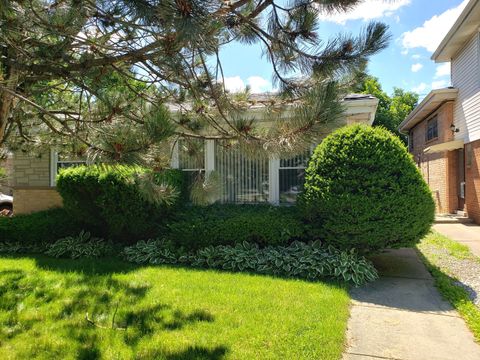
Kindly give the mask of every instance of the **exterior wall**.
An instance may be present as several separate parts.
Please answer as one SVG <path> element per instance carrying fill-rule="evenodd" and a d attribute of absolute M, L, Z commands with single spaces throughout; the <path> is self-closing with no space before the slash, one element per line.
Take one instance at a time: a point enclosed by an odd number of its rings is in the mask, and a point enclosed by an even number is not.
<path fill-rule="evenodd" d="M 474 220 L 478 224 L 480 224 L 480 140 L 476 141 L 466 145 L 471 147 L 471 162 L 468 161 L 468 151 L 466 151 L 466 166 L 465 170 L 466 176 L 466 208 L 468 216 Z"/>
<path fill-rule="evenodd" d="M 471 142 L 480 139 L 480 65 L 480 38 L 478 32 L 459 53 L 452 60 L 451 68 L 452 72 L 451 77 L 452 86 L 459 89 L 458 97 L 455 104 L 454 115 L 454 122 L 456 126 L 460 131 L 455 135 L 455 139 L 463 139 L 467 142 Z"/>
<path fill-rule="evenodd" d="M 14 215 L 34 212 L 62 206 L 62 200 L 55 188 L 50 186 L 51 179 L 50 175 L 51 163 L 51 157 L 49 152 L 38 155 L 27 154 L 20 152 L 15 152 L 13 159 L 13 179 Z"/>
<path fill-rule="evenodd" d="M 54 188 L 48 187 L 22 187 L 20 188 L 16 187 L 13 194 L 14 200 L 14 213 L 15 215 L 31 213 L 34 212 L 62 206 L 62 199 L 58 192 Z"/>
<path fill-rule="evenodd" d="M 13 184 L 14 187 L 24 187 L 28 186 L 35 187 L 50 187 L 50 153 L 43 153 L 39 155 L 33 155 L 20 152 L 15 152 L 13 161 L 14 165 Z"/>
<path fill-rule="evenodd" d="M 414 127 L 410 132 L 410 141 L 413 141 L 413 145 L 410 150 L 425 180 L 432 191 L 438 213 L 449 213 L 455 211 L 458 205 L 456 177 L 457 170 L 456 165 L 456 152 L 446 151 L 431 154 L 423 152 L 427 147 L 453 140 L 453 134 L 450 128 L 452 121 L 454 103 L 449 102 L 442 105 L 437 111 Z M 427 142 L 426 143 L 425 136 L 428 120 L 437 115 L 438 123 L 438 138 Z"/>

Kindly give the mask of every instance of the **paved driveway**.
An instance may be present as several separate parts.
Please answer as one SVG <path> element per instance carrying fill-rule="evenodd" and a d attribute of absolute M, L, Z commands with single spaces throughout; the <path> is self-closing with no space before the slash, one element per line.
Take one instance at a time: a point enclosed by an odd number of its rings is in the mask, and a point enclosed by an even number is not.
<path fill-rule="evenodd" d="M 446 223 L 444 224 L 435 224 L 433 227 L 436 231 L 451 239 L 468 246 L 471 249 L 472 253 L 479 257 L 480 257 L 480 226 L 475 224 L 449 223 L 451 224 Z"/>

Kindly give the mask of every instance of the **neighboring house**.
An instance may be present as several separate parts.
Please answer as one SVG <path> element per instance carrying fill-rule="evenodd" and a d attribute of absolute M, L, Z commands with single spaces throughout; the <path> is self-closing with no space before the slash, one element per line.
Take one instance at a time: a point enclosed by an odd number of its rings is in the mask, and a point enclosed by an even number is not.
<path fill-rule="evenodd" d="M 465 213 L 479 224 L 480 222 L 480 78 L 480 0 L 471 0 L 432 56 L 433 60 L 438 63 L 451 62 L 451 87 L 432 91 L 412 112 L 402 123 L 398 129 L 409 136 L 409 149 L 434 194 L 438 213 Z"/>
<path fill-rule="evenodd" d="M 303 184 L 304 172 L 310 153 L 303 154 L 289 159 L 269 158 L 251 158 L 242 153 L 237 149 L 229 149 L 224 146 L 221 141 L 205 140 L 198 144 L 204 155 L 192 157 L 183 149 L 181 142 L 177 142 L 173 150 L 172 163 L 172 168 L 178 168 L 191 173 L 202 171 L 207 173 L 213 171 L 217 172 L 223 184 L 221 198 L 221 202 L 240 203 L 268 203 L 277 204 L 294 202 Z M 55 189 L 55 179 L 59 168 L 74 165 L 80 161 L 64 161 L 58 158 L 57 153 L 52 149 L 50 153 L 33 156 L 18 152 L 15 153 L 13 162 L 14 214 L 28 213 L 54 207 L 61 206 L 61 198 Z M 372 124 L 375 116 L 379 100 L 369 95 L 357 95 L 353 94 L 346 97 L 343 101 L 346 109 L 343 121 L 335 126 L 357 123 Z M 255 95 L 255 99 L 250 108 L 249 115 L 257 121 L 264 121 L 269 124 L 274 124 L 270 117 L 273 116 L 266 111 L 262 100 L 269 102 L 266 95 Z"/>

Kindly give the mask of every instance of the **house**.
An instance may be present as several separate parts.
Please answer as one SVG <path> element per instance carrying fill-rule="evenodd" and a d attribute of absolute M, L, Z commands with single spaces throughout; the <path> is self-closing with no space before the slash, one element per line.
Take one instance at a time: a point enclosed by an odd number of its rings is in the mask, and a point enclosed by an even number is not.
<path fill-rule="evenodd" d="M 479 172 L 480 158 L 480 8 L 480 0 L 471 0 L 431 57 L 437 63 L 451 62 L 451 87 L 432 91 L 425 98 L 400 125 L 399 130 L 409 136 L 409 149 L 434 195 L 438 214 L 459 213 L 466 214 L 480 224 L 480 176 Z"/>
<path fill-rule="evenodd" d="M 287 159 L 261 157 L 253 158 L 243 153 L 237 148 L 229 148 L 218 140 L 197 140 L 201 156 L 192 156 L 183 148 L 181 140 L 175 143 L 172 153 L 171 166 L 192 173 L 215 171 L 219 176 L 222 186 L 221 202 L 240 203 L 263 203 L 282 204 L 294 202 L 302 186 L 306 164 L 310 154 L 306 153 Z M 13 164 L 14 214 L 21 214 L 61 206 L 61 198 L 55 189 L 55 179 L 59 169 L 81 163 L 81 160 L 61 159 L 53 149 L 49 152 L 34 156 L 19 152 L 14 153 Z M 369 95 L 358 95 L 352 94 L 344 98 L 345 118 L 335 126 L 357 123 L 373 124 L 379 100 Z M 257 121 L 263 121 L 272 126 L 271 114 L 267 112 L 265 102 L 270 102 L 269 95 L 255 95 L 249 110 L 249 116 Z"/>

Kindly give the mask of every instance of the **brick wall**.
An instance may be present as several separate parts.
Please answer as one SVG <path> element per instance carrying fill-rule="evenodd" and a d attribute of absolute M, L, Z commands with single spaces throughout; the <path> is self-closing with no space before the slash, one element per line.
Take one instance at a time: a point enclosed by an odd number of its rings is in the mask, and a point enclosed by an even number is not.
<path fill-rule="evenodd" d="M 15 215 L 31 213 L 34 212 L 62 206 L 62 199 L 59 194 L 54 188 L 46 187 L 45 188 L 39 187 L 32 187 L 20 188 L 16 187 L 13 194 L 14 200 L 14 213 Z"/>
<path fill-rule="evenodd" d="M 479 173 L 480 165 L 480 140 L 479 140 L 466 145 L 466 148 L 471 145 L 471 160 L 469 165 L 468 155 L 469 151 L 466 151 L 466 166 L 465 170 L 466 178 L 466 208 L 468 216 L 474 220 L 475 222 L 480 224 L 480 171 Z"/>
<path fill-rule="evenodd" d="M 36 187 L 46 187 L 50 186 L 50 155 L 48 152 L 37 155 L 28 154 L 20 152 L 15 152 L 13 160 L 14 173 L 13 174 L 13 187 L 23 187 L 27 186 Z"/>
<path fill-rule="evenodd" d="M 438 213 L 450 213 L 456 210 L 458 205 L 456 177 L 457 172 L 456 165 L 456 153 L 451 151 L 447 151 L 429 154 L 423 151 L 430 146 L 453 140 L 453 135 L 450 126 L 452 122 L 453 110 L 453 103 L 449 102 L 444 104 L 433 114 L 417 125 L 411 130 L 410 135 L 413 141 L 413 145 L 410 150 L 425 180 L 432 191 Z M 437 116 L 438 122 L 438 138 L 427 142 L 425 138 L 427 123 L 433 116 Z"/>

